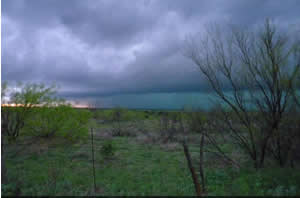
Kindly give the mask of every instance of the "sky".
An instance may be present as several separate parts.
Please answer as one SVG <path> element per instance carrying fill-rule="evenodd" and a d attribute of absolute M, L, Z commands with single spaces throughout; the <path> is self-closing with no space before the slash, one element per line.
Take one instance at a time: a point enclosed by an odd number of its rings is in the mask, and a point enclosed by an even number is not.
<path fill-rule="evenodd" d="M 131 108 L 181 108 L 185 105 L 192 105 L 206 107 L 210 100 L 208 96 L 209 86 L 197 67 L 194 63 L 183 55 L 183 50 L 186 36 L 201 33 L 207 24 L 212 23 L 223 24 L 227 23 L 249 27 L 262 23 L 267 16 L 288 29 L 300 28 L 300 0 L 204 0 L 200 1 L 192 0 L 188 1 L 180 0 L 17 0 L 6 0 L 2 3 L 1 66 L 1 80 L 13 83 L 18 81 L 27 82 L 42 82 L 48 84 L 56 83 L 59 87 L 59 95 L 71 101 L 82 104 L 93 104 L 99 107 L 106 107 L 121 106 Z"/>

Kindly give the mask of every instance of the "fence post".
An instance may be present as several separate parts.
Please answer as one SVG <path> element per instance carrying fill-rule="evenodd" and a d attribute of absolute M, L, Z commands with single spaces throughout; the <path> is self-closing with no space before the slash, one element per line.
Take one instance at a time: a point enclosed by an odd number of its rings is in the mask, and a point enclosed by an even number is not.
<path fill-rule="evenodd" d="M 93 128 L 91 128 L 91 135 L 92 149 L 92 156 L 93 170 L 94 185 L 94 192 L 96 195 L 96 180 L 95 169 L 94 154 L 94 144 L 93 139 L 94 141 L 93 136 Z"/>

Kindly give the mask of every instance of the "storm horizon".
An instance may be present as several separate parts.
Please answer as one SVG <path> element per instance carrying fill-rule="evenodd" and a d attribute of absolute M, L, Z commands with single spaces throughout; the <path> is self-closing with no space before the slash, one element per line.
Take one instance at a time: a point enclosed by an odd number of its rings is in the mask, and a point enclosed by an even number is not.
<path fill-rule="evenodd" d="M 58 95 L 77 104 L 85 105 L 90 104 L 98 107 L 107 108 L 118 106 L 129 108 L 162 109 L 179 109 L 185 106 L 200 107 L 205 109 L 210 107 L 212 99 L 209 85 L 195 64 L 183 55 L 182 51 L 184 47 L 186 36 L 191 35 L 202 34 L 207 24 L 211 23 L 224 24 L 232 24 L 244 27 L 250 28 L 262 23 L 269 17 L 285 31 L 300 30 L 299 21 L 299 14 L 300 2 L 296 0 L 284 1 L 261 0 L 245 1 L 231 0 L 226 2 L 221 0 L 209 1 L 157 0 L 129 1 L 99 0 L 74 0 L 70 1 L 50 0 L 10 0 L 2 2 L 2 25 L 1 82 L 12 84 L 17 82 L 55 84 L 59 85 Z"/>

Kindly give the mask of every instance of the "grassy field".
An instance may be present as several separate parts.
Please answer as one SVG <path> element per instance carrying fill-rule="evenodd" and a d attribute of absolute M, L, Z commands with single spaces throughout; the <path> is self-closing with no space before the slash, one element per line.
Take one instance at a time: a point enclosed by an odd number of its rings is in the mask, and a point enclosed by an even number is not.
<path fill-rule="evenodd" d="M 83 196 L 100 195 L 137 195 L 141 196 L 152 195 L 180 195 L 190 196 L 195 195 L 193 183 L 181 145 L 177 142 L 170 142 L 164 143 L 159 140 L 159 129 L 158 112 L 153 113 L 140 111 L 131 111 L 122 123 L 122 130 L 127 131 L 126 135 L 122 137 L 112 136 L 114 122 L 110 121 L 102 122 L 111 113 L 109 109 L 102 112 L 96 111 L 90 125 L 94 130 L 96 192 L 94 192 L 91 137 L 78 142 L 71 142 L 56 136 L 50 139 L 40 138 L 35 140 L 31 137 L 21 136 L 16 142 L 5 145 L 6 164 L 9 183 L 1 186 L 2 195 L 40 196 L 45 195 L 79 195 Z M 208 153 L 205 156 L 204 168 L 207 185 L 207 195 L 300 195 L 300 169 L 281 168 L 273 167 L 256 171 L 247 165 L 248 161 L 231 145 L 223 144 L 226 152 L 231 153 L 244 164 L 243 168 L 237 169 L 223 162 L 215 156 Z M 199 156 L 199 138 L 197 133 L 190 132 L 188 135 L 189 147 L 196 170 Z M 113 153 L 106 153 L 102 151 L 104 145 L 111 145 Z"/>

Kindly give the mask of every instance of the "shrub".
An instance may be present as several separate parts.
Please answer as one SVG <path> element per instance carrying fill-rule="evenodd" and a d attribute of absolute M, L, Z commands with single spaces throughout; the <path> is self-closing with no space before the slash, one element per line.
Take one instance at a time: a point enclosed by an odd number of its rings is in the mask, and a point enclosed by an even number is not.
<path fill-rule="evenodd" d="M 112 141 L 106 141 L 101 147 L 100 152 L 102 156 L 106 159 L 109 159 L 113 157 L 115 153 L 115 146 L 114 146 Z"/>
<path fill-rule="evenodd" d="M 22 85 L 24 84 L 19 83 L 15 89 L 7 87 L 7 83 L 4 83 L 1 89 L 1 93 L 3 97 L 6 96 L 10 99 L 7 101 L 1 98 L 1 102 L 8 103 L 17 104 L 19 107 L 4 107 L 1 113 L 2 117 L 1 118 L 1 130 L 6 137 L 10 140 L 16 140 L 25 124 L 25 120 L 30 117 L 33 110 L 35 106 L 48 106 L 54 104 L 59 104 L 62 100 L 55 97 L 56 90 L 55 86 L 46 86 L 43 84 L 30 84 L 30 83 Z"/>
<path fill-rule="evenodd" d="M 56 107 L 47 107 L 35 108 L 35 112 L 26 121 L 24 128 L 24 133 L 35 136 L 42 137 L 51 137 L 58 136 L 66 138 L 70 140 L 75 140 L 81 138 L 87 137 L 88 133 L 87 123 L 91 117 L 91 113 L 87 110 L 77 110 L 73 108 L 69 105 L 60 105 Z"/>

